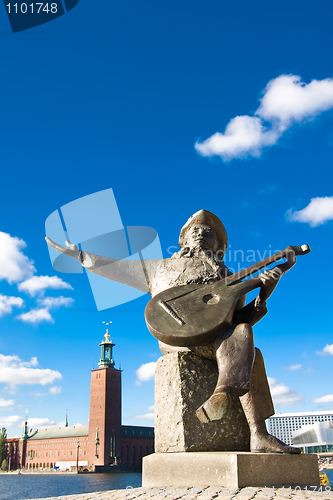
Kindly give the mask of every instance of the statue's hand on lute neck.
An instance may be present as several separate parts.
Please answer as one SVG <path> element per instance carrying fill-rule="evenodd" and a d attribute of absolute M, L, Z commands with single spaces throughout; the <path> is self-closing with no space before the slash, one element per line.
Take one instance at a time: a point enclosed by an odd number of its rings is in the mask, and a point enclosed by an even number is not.
<path fill-rule="evenodd" d="M 273 292 L 278 283 L 279 280 L 282 275 L 282 271 L 276 266 L 276 267 L 270 270 L 266 270 L 258 276 L 262 283 L 263 284 L 260 291 L 259 296 L 259 301 L 264 302 L 268 299 Z"/>

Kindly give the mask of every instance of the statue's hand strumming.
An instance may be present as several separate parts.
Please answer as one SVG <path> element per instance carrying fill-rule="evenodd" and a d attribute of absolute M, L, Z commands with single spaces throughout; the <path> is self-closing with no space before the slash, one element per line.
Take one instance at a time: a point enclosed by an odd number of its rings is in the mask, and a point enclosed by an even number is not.
<path fill-rule="evenodd" d="M 259 278 L 263 284 L 260 291 L 259 298 L 260 301 L 266 301 L 274 290 L 282 274 L 279 268 L 274 268 L 269 270 L 265 270 L 263 274 L 259 274 Z"/>
<path fill-rule="evenodd" d="M 62 247 L 62 246 L 52 241 L 50 238 L 46 237 L 46 241 L 48 245 L 57 251 L 65 254 L 75 258 L 81 262 L 82 264 L 82 253 L 77 247 L 75 244 L 71 244 L 67 239 L 65 243 L 67 247 Z"/>

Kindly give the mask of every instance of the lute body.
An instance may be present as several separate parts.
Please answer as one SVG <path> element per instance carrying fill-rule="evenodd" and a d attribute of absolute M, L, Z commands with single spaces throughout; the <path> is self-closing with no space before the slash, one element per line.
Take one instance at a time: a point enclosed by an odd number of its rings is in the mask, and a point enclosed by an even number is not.
<path fill-rule="evenodd" d="M 231 323 L 236 305 L 240 297 L 254 289 L 262 286 L 262 281 L 257 277 L 253 277 L 241 282 L 241 280 L 274 262 L 286 258 L 286 262 L 277 266 L 282 276 L 287 271 L 296 263 L 295 255 L 303 255 L 310 252 L 308 244 L 301 247 L 288 247 L 284 250 L 236 274 L 211 284 L 192 284 L 179 286 L 168 289 L 160 293 L 151 299 L 146 308 L 145 315 L 147 326 L 152 335 L 159 340 L 169 345 L 183 347 L 192 347 L 213 340 L 219 334 L 227 329 Z"/>

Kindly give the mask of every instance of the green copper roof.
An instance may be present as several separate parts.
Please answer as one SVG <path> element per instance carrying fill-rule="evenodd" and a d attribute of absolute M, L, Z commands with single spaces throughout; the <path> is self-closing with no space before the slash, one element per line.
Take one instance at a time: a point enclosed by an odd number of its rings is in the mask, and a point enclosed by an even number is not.
<path fill-rule="evenodd" d="M 76 437 L 82 437 L 88 436 L 89 427 L 87 424 L 82 426 L 76 426 L 56 428 L 45 429 L 34 431 L 28 435 L 28 440 L 51 439 L 61 438 Z"/>
<path fill-rule="evenodd" d="M 33 430 L 28 436 L 27 440 L 55 439 L 59 438 L 84 437 L 88 436 L 89 428 L 88 424 L 81 426 L 76 426 L 56 428 L 45 429 L 37 430 Z M 154 437 L 154 427 L 128 426 L 122 425 L 121 428 L 122 436 L 133 437 Z"/>
<path fill-rule="evenodd" d="M 101 357 L 99 361 L 98 366 L 101 368 L 107 367 L 110 368 L 114 368 L 115 364 L 114 361 L 112 354 L 112 348 L 116 345 L 111 342 L 109 342 L 109 337 L 108 330 L 106 334 L 105 333 L 106 340 L 99 344 L 101 347 Z"/>

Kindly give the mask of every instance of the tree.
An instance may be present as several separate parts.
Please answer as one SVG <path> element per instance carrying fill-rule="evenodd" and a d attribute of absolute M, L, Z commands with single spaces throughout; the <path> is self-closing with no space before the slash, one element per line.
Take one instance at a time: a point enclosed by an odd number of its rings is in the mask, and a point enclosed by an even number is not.
<path fill-rule="evenodd" d="M 7 458 L 6 441 L 7 437 L 7 433 L 5 428 L 3 428 L 1 429 L 0 438 L 0 464 Z"/>
<path fill-rule="evenodd" d="M 1 470 L 3 471 L 7 471 L 8 469 L 8 463 L 6 458 L 2 461 L 1 466 Z"/>

